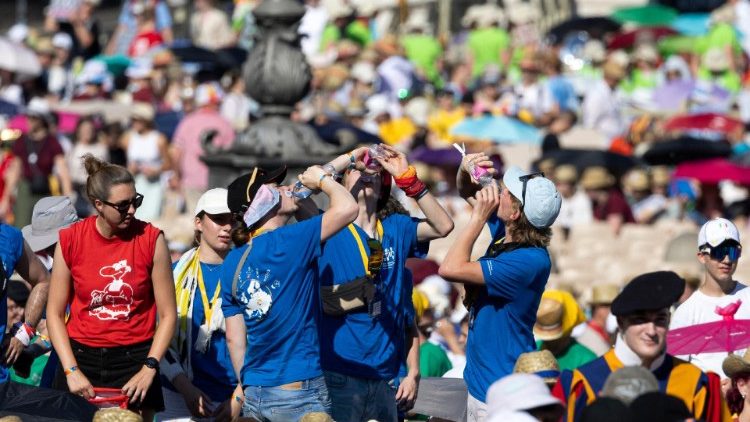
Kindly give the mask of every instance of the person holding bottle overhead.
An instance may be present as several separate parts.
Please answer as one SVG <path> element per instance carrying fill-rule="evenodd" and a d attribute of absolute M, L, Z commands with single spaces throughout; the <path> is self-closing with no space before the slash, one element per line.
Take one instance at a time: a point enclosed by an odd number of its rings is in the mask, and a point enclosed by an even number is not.
<path fill-rule="evenodd" d="M 286 224 L 300 207 L 291 187 L 279 185 L 287 175 L 285 166 L 271 171 L 257 167 L 233 181 L 228 188 L 228 206 L 240 224 L 233 233 L 233 240 L 238 247 L 227 255 L 221 271 L 221 307 L 225 317 L 227 344 L 238 381 L 231 402 L 231 415 L 234 419 L 240 415 L 262 421 L 296 421 L 309 412 L 330 412 L 330 400 L 321 368 L 317 321 L 318 307 L 318 289 L 316 263 L 321 254 L 321 245 L 357 217 L 357 205 L 349 192 L 335 181 L 322 167 L 312 166 L 298 177 L 303 186 L 314 191 L 321 190 L 330 198 L 330 207 L 322 214 L 294 224 Z"/>
<path fill-rule="evenodd" d="M 135 189 L 133 176 L 123 167 L 103 162 L 88 154 L 83 159 L 88 176 L 86 193 L 97 213 L 58 232 L 60 239 L 55 252 L 47 310 L 47 325 L 53 345 L 61 361 L 53 386 L 89 399 L 95 396 L 94 387 L 120 388 L 130 398 L 129 408 L 140 412 L 144 419 L 151 420 L 155 412 L 163 409 L 163 400 L 158 373 L 159 363 L 167 348 L 175 328 L 176 313 L 174 288 L 167 244 L 161 231 L 148 223 L 136 219 L 133 215 L 144 199 Z M 65 312 L 70 304 L 70 316 L 66 323 Z"/>
<path fill-rule="evenodd" d="M 357 201 L 358 213 L 356 220 L 325 242 L 318 264 L 323 312 L 320 325 L 321 347 L 321 361 L 332 402 L 332 418 L 341 421 L 397 421 L 397 407 L 407 410 L 414 406 L 419 380 L 419 342 L 413 325 L 407 331 L 406 308 L 411 306 L 412 285 L 405 269 L 406 258 L 425 255 L 430 240 L 448 235 L 453 230 L 453 221 L 420 179 L 404 154 L 389 146 L 380 144 L 369 148 L 363 147 L 333 160 L 330 164 L 344 186 Z M 421 220 L 394 212 L 382 219 L 377 216 L 389 201 L 392 179 L 407 195 L 415 200 L 427 218 Z M 389 383 L 398 377 L 400 364 L 407 355 L 408 373 L 396 389 Z"/>

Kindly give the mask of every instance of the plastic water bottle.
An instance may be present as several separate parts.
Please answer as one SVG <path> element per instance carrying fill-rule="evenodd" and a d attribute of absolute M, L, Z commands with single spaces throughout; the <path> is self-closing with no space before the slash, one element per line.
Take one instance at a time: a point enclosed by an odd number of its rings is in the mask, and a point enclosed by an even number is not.
<path fill-rule="evenodd" d="M 489 186 L 496 183 L 496 182 L 489 170 L 483 167 L 471 164 L 469 170 L 472 177 L 477 180 L 480 186 L 484 187 Z"/>
<path fill-rule="evenodd" d="M 313 191 L 305 186 L 299 181 L 297 181 L 294 186 L 294 188 L 292 194 L 295 197 L 301 199 L 305 199 L 311 196 L 313 192 Z"/>
<path fill-rule="evenodd" d="M 365 166 L 369 169 L 378 171 L 382 168 L 380 164 L 376 159 L 383 159 L 387 157 L 387 152 L 381 144 L 374 144 L 369 147 L 363 159 Z"/>

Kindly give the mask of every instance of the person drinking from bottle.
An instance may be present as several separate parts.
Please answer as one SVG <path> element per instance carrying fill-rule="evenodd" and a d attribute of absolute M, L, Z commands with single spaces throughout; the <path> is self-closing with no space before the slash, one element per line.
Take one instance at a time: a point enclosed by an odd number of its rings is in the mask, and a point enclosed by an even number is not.
<path fill-rule="evenodd" d="M 468 389 L 468 421 L 483 421 L 486 416 L 486 396 L 489 386 L 496 380 L 512 373 L 516 359 L 522 353 L 536 350 L 532 329 L 536 318 L 536 312 L 551 269 L 551 262 L 547 249 L 551 236 L 550 225 L 555 221 L 560 209 L 561 197 L 554 184 L 541 173 L 525 174 L 519 167 L 511 167 L 504 173 L 502 189 L 497 183 L 489 184 L 477 192 L 478 186 L 468 173 L 476 166 L 490 167 L 491 163 L 484 154 L 469 154 L 464 157 L 457 179 L 459 190 L 473 208 L 470 221 L 452 245 L 439 269 L 439 274 L 450 281 L 464 283 L 466 290 L 465 304 L 469 312 L 469 333 L 466 352 L 467 362 L 464 374 Z M 471 261 L 471 250 L 485 223 L 489 226 L 494 239 L 485 256 L 476 261 Z"/>
<path fill-rule="evenodd" d="M 227 344 L 238 381 L 231 402 L 232 417 L 244 416 L 259 421 L 296 421 L 309 412 L 330 412 L 330 400 L 321 368 L 317 320 L 319 298 L 316 266 L 324 242 L 355 219 L 357 215 L 357 205 L 349 192 L 320 167 L 312 166 L 299 176 L 300 183 L 312 191 L 322 190 L 330 199 L 330 208 L 321 215 L 293 224 L 287 224 L 299 207 L 291 187 L 280 185 L 286 174 L 286 167 L 270 171 L 257 167 L 234 181 L 228 186 L 228 206 L 240 224 L 233 234 L 233 239 L 239 246 L 227 255 L 221 271 L 221 307 L 225 317 Z"/>
<path fill-rule="evenodd" d="M 332 418 L 339 421 L 397 421 L 397 406 L 408 411 L 416 399 L 419 380 L 419 343 L 414 323 L 407 328 L 405 315 L 407 307 L 411 307 L 412 288 L 411 277 L 407 277 L 406 258 L 425 255 L 430 240 L 447 236 L 453 230 L 453 221 L 420 179 L 404 154 L 386 144 L 369 148 L 359 148 L 334 160 L 326 166 L 337 177 L 343 177 L 342 184 L 357 201 L 358 213 L 356 220 L 325 242 L 318 264 L 323 312 L 320 325 L 321 361 L 332 402 Z M 422 220 L 395 212 L 380 220 L 377 213 L 388 204 L 392 179 L 408 196 L 416 201 L 426 218 Z M 403 357 L 407 355 L 408 373 L 395 390 L 389 381 L 397 379 Z"/>

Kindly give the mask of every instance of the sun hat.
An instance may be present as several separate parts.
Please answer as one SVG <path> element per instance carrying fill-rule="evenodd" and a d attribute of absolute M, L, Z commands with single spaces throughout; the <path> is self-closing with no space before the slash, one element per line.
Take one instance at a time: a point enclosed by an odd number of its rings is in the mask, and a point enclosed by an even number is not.
<path fill-rule="evenodd" d="M 584 45 L 583 50 L 583 57 L 592 62 L 596 63 L 600 63 L 606 61 L 606 50 L 604 44 L 600 40 L 596 39 L 592 39 L 587 41 Z"/>
<path fill-rule="evenodd" d="M 267 170 L 257 166 L 248 173 L 240 176 L 233 181 L 227 188 L 227 205 L 231 212 L 237 214 L 244 214 L 252 202 L 257 192 L 264 184 L 276 182 L 280 183 L 285 179 L 287 171 L 286 165 L 271 170 Z"/>
<path fill-rule="evenodd" d="M 565 165 L 560 165 L 555 168 L 553 178 L 558 183 L 576 183 L 578 179 L 578 175 L 576 167 L 568 164 L 563 164 Z"/>
<path fill-rule="evenodd" d="M 522 411 L 550 405 L 564 405 L 561 401 L 552 395 L 549 389 L 541 377 L 535 375 L 523 373 L 515 373 L 506 376 L 495 382 L 489 388 L 487 394 L 487 416 L 489 417 L 500 411 Z"/>
<path fill-rule="evenodd" d="M 12 41 L 19 44 L 23 43 L 27 38 L 29 34 L 29 28 L 27 24 L 21 23 L 15 23 L 7 32 L 7 37 Z"/>
<path fill-rule="evenodd" d="M 581 308 L 573 296 L 569 292 L 560 290 L 547 290 L 543 293 L 537 313 L 537 320 L 533 328 L 534 335 L 539 340 L 548 341 L 557 339 L 570 334 L 575 327 L 585 321 L 585 317 Z"/>
<path fill-rule="evenodd" d="M 32 223 L 22 228 L 23 237 L 34 252 L 41 251 L 58 242 L 59 238 L 59 230 L 67 227 L 74 223 L 79 219 L 74 206 L 67 196 L 49 196 L 41 199 L 34 205 L 31 222 Z"/>
<path fill-rule="evenodd" d="M 645 170 L 637 169 L 630 172 L 625 179 L 625 185 L 630 189 L 634 191 L 645 191 L 649 190 L 651 186 L 650 181 L 648 175 Z"/>
<path fill-rule="evenodd" d="M 716 218 L 709 221 L 702 226 L 699 232 L 698 239 L 698 248 L 700 249 L 706 245 L 714 247 L 718 246 L 724 242 L 730 240 L 740 244 L 740 236 L 737 227 L 729 220 L 722 218 Z"/>
<path fill-rule="evenodd" d="M 417 289 L 413 289 L 412 298 L 413 305 L 415 312 L 416 317 L 419 318 L 424 314 L 424 311 L 430 308 L 430 303 L 428 298 L 426 294 L 421 291 Z"/>
<path fill-rule="evenodd" d="M 599 284 L 592 287 L 592 296 L 589 302 L 590 305 L 610 305 L 618 295 L 620 290 L 617 285 L 611 284 Z"/>
<path fill-rule="evenodd" d="M 640 44 L 635 50 L 633 54 L 633 59 L 637 61 L 643 61 L 651 63 L 657 62 L 659 58 L 659 54 L 656 48 L 651 44 Z"/>
<path fill-rule="evenodd" d="M 488 416 L 485 420 L 487 422 L 537 422 L 538 420 L 530 415 L 529 413 L 521 411 L 499 410 L 498 412 Z"/>
<path fill-rule="evenodd" d="M 198 216 L 202 212 L 213 215 L 231 213 L 231 212 L 227 204 L 228 190 L 224 188 L 215 188 L 207 191 L 199 198 L 194 212 L 194 216 Z"/>
<path fill-rule="evenodd" d="M 520 201 L 523 207 L 523 212 L 531 225 L 537 228 L 547 228 L 554 222 L 559 213 L 562 199 L 553 182 L 543 176 L 530 178 L 526 182 L 525 198 L 523 193 L 524 183 L 521 179 L 525 176 L 529 176 L 522 171 L 519 167 L 512 166 L 504 173 L 503 180 L 504 185 L 513 196 Z"/>
<path fill-rule="evenodd" d="M 750 373 L 750 347 L 745 352 L 742 357 L 733 353 L 729 354 L 724 360 L 722 364 L 722 369 L 725 374 L 730 378 L 737 374 L 744 373 Z"/>
<path fill-rule="evenodd" d="M 153 121 L 155 116 L 155 112 L 154 107 L 150 104 L 143 102 L 137 102 L 132 104 L 130 112 L 131 118 L 145 121 L 149 122 Z"/>
<path fill-rule="evenodd" d="M 611 58 L 605 62 L 602 68 L 603 73 L 604 77 L 617 80 L 623 80 L 626 76 L 626 71 L 624 66 L 613 58 Z"/>
<path fill-rule="evenodd" d="M 646 368 L 639 366 L 633 366 L 629 367 L 624 367 L 610 374 L 607 378 L 602 389 L 601 396 L 617 399 L 628 405 L 640 395 L 650 392 L 659 391 L 659 385 L 655 376 Z"/>
<path fill-rule="evenodd" d="M 595 167 L 590 167 L 585 170 L 580 180 L 580 183 L 584 189 L 604 189 L 612 187 L 615 183 L 615 179 L 604 167 L 594 166 Z"/>
<path fill-rule="evenodd" d="M 665 166 L 655 166 L 651 168 L 651 172 L 652 184 L 657 187 L 663 187 L 668 186 L 670 182 L 671 176 L 669 169 Z"/>
<path fill-rule="evenodd" d="M 365 61 L 359 61 L 352 66 L 349 76 L 355 80 L 367 84 L 369 84 L 374 82 L 376 78 L 376 73 L 374 65 L 372 63 Z"/>
<path fill-rule="evenodd" d="M 524 373 L 536 375 L 542 378 L 545 383 L 549 385 L 554 385 L 557 381 L 560 375 L 560 368 L 558 363 L 553 354 L 548 350 L 541 350 L 520 354 L 514 366 L 513 373 Z"/>
<path fill-rule="evenodd" d="M 60 48 L 66 50 L 70 50 L 73 46 L 73 41 L 70 35 L 66 33 L 62 32 L 57 32 L 52 38 L 52 45 L 56 48 Z"/>
<path fill-rule="evenodd" d="M 49 102 L 45 99 L 38 97 L 33 97 L 29 102 L 26 108 L 26 115 L 31 117 L 46 118 L 51 114 L 51 110 Z"/>
<path fill-rule="evenodd" d="M 668 308 L 677 301 L 684 291 L 685 281 L 672 271 L 658 271 L 640 275 L 636 277 L 627 284 L 611 304 L 611 313 L 615 316 L 623 316 L 632 314 L 638 311 L 658 310 Z"/>

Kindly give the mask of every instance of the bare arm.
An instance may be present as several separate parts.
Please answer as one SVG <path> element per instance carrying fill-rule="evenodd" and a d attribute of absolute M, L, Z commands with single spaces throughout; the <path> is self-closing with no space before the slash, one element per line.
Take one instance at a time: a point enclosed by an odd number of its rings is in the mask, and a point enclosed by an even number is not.
<path fill-rule="evenodd" d="M 420 377 L 419 345 L 419 338 L 416 327 L 416 320 L 407 328 L 406 335 L 406 364 L 409 371 L 402 381 L 396 394 L 396 399 L 401 409 L 407 411 L 413 408 L 415 402 L 418 394 L 418 389 Z"/>
<path fill-rule="evenodd" d="M 358 208 L 356 202 L 350 192 L 342 185 L 334 181 L 332 177 L 326 174 L 322 168 L 317 166 L 311 166 L 304 173 L 299 176 L 299 180 L 307 187 L 314 190 L 320 189 L 330 197 L 330 207 L 323 214 L 321 225 L 321 242 L 323 242 L 343 228 L 354 221 L 358 214 Z"/>
<path fill-rule="evenodd" d="M 0 199 L 0 219 L 4 219 L 11 209 L 11 200 L 16 190 L 18 182 L 21 176 L 21 162 L 19 158 L 15 156 L 6 171 L 4 175 L 5 188 Z"/>
<path fill-rule="evenodd" d="M 60 363 L 65 370 L 78 366 L 73 353 L 65 323 L 65 312 L 69 297 L 68 296 L 72 286 L 72 280 L 70 270 L 65 261 L 59 245 L 55 251 L 54 262 L 50 284 L 46 315 L 48 332 L 53 345 L 60 359 Z M 67 376 L 68 387 L 73 394 L 83 394 L 84 398 L 94 397 L 93 387 L 81 370 L 76 370 Z"/>
<path fill-rule="evenodd" d="M 171 155 L 169 151 L 168 142 L 164 135 L 159 135 L 158 142 L 159 152 L 162 159 L 162 165 L 161 170 L 162 172 L 171 170 L 173 166 L 172 167 L 172 162 Z"/>
<path fill-rule="evenodd" d="M 241 382 L 241 372 L 244 362 L 247 344 L 246 332 L 246 328 L 242 314 L 238 314 L 225 319 L 226 327 L 226 333 L 227 345 L 229 352 L 231 361 L 237 377 L 239 385 Z"/>
<path fill-rule="evenodd" d="M 439 269 L 440 276 L 452 282 L 480 285 L 486 284 L 480 262 L 471 261 L 471 250 L 488 218 L 495 212 L 499 204 L 498 186 L 494 185 L 482 189 L 476 196 L 476 202 L 469 222 L 465 228 L 458 236 L 447 253 Z"/>
<path fill-rule="evenodd" d="M 70 196 L 73 191 L 71 178 L 67 163 L 65 159 L 65 156 L 61 154 L 55 157 L 55 165 L 60 181 L 61 186 L 62 194 L 66 196 Z"/>
<path fill-rule="evenodd" d="M 122 33 L 126 29 L 124 25 L 118 24 L 116 28 L 105 49 L 105 55 L 113 55 L 115 52 L 118 43 Z"/>
<path fill-rule="evenodd" d="M 50 283 L 49 282 L 50 275 L 44 266 L 31 249 L 29 245 L 24 240 L 24 248 L 20 260 L 16 266 L 16 270 L 21 277 L 33 286 L 24 311 L 25 315 L 25 322 L 34 327 L 40 322 L 46 305 Z"/>

